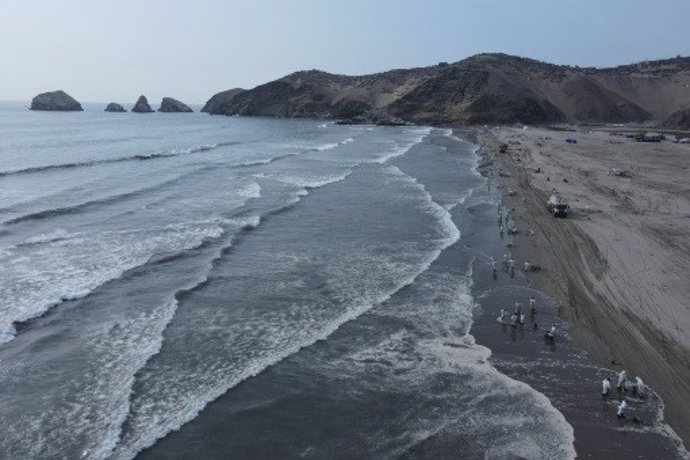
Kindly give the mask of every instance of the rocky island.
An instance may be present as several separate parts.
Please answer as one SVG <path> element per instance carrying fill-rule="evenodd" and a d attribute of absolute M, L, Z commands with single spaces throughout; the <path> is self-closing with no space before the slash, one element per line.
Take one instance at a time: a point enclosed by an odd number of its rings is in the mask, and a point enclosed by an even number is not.
<path fill-rule="evenodd" d="M 169 97 L 164 97 L 158 110 L 159 112 L 170 113 L 189 113 L 193 111 L 189 106 L 173 98 Z"/>
<path fill-rule="evenodd" d="M 149 113 L 154 112 L 150 105 L 149 104 L 146 97 L 142 94 L 138 99 L 131 111 L 137 113 Z"/>
<path fill-rule="evenodd" d="M 112 102 L 108 104 L 104 110 L 104 111 L 109 112 L 115 112 L 119 113 L 122 112 L 126 112 L 126 111 L 123 106 L 117 103 Z"/>
<path fill-rule="evenodd" d="M 502 54 L 491 53 L 476 55 L 455 63 L 441 63 L 435 66 L 396 70 L 361 76 L 338 75 L 316 70 L 301 71 L 225 98 L 219 93 L 209 100 L 205 108 L 210 114 L 324 118 L 356 123 L 396 124 L 411 123 L 432 125 L 445 124 L 503 124 L 520 122 L 529 124 L 659 122 L 674 113 L 690 106 L 690 58 L 680 57 L 602 69 L 550 64 L 532 59 Z"/>
<path fill-rule="evenodd" d="M 83 111 L 81 104 L 65 92 L 61 90 L 42 93 L 34 97 L 32 100 L 30 108 L 32 110 L 49 111 Z"/>

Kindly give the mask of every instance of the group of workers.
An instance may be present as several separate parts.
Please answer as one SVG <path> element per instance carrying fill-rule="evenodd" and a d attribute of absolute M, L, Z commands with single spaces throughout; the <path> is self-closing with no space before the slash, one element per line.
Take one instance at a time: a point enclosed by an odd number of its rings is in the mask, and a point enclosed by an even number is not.
<path fill-rule="evenodd" d="M 519 302 L 515 302 L 513 313 L 509 315 L 505 308 L 501 309 L 497 321 L 503 324 L 509 324 L 513 329 L 520 328 L 524 328 L 526 323 L 526 317 L 525 312 L 522 311 L 522 304 Z M 550 341 L 554 341 L 556 337 L 556 327 L 554 323 L 544 335 L 545 340 Z M 530 314 L 533 319 L 536 314 L 536 300 L 534 296 L 529 298 Z M 538 330 L 538 324 L 533 320 L 533 329 Z"/>
<path fill-rule="evenodd" d="M 645 384 L 641 377 L 637 376 L 634 381 L 629 379 L 626 371 L 622 370 L 619 374 L 617 380 L 616 387 L 619 393 L 629 392 L 638 397 L 643 397 L 646 393 L 647 389 Z M 626 418 L 626 412 L 628 405 L 627 399 L 624 396 L 621 400 L 618 406 L 617 413 L 618 418 L 622 419 Z M 609 397 L 612 388 L 611 379 L 607 377 L 602 382 L 602 397 L 605 399 Z"/>
<path fill-rule="evenodd" d="M 617 378 L 616 388 L 620 394 L 629 392 L 638 397 L 644 397 L 647 388 L 641 377 L 637 376 L 634 381 L 629 379 L 626 371 L 622 369 Z M 514 329 L 518 327 L 524 328 L 525 324 L 525 314 L 522 310 L 521 302 L 515 302 L 514 312 L 509 316 L 505 308 L 501 309 L 497 321 L 503 324 L 509 324 Z M 514 277 L 515 260 L 510 257 L 508 253 L 503 253 L 503 269 Z M 627 398 L 623 397 L 617 407 L 617 416 L 621 419 L 625 419 L 628 406 Z M 607 377 L 602 382 L 602 396 L 605 400 L 611 395 L 611 379 Z M 556 328 L 555 324 L 544 335 L 545 340 L 552 342 L 556 339 Z M 533 318 L 536 313 L 536 301 L 533 295 L 529 300 L 530 308 L 530 313 Z M 499 216 L 498 220 L 502 238 L 503 235 L 503 227 L 502 223 L 503 217 L 500 205 L 498 209 Z M 491 256 L 491 263 L 494 280 L 497 276 L 497 267 L 496 260 Z M 528 262 L 524 262 L 524 268 L 525 272 L 539 270 L 541 267 L 535 268 Z M 508 210 L 505 217 L 506 223 L 509 224 L 510 214 Z M 534 331 L 538 329 L 537 323 L 533 322 Z"/>

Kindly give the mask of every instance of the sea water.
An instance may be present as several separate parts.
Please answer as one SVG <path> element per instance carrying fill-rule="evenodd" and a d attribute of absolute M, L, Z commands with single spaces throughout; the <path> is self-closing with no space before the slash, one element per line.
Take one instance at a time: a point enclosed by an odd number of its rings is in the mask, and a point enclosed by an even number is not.
<path fill-rule="evenodd" d="M 574 456 L 572 427 L 541 393 L 498 372 L 490 363 L 491 351 L 473 340 L 472 255 L 459 241 L 460 208 L 489 200 L 484 179 L 476 173 L 476 146 L 453 137 L 449 130 L 420 127 L 341 126 L 326 121 L 214 117 L 203 114 L 107 114 L 94 105 L 79 113 L 32 112 L 15 103 L 0 103 L 0 427 L 0 458 L 132 458 L 183 426 L 191 435 L 191 450 L 200 457 L 332 457 L 411 456 L 428 438 L 443 439 L 446 453 L 461 457 L 518 455 L 533 458 L 568 458 Z"/>

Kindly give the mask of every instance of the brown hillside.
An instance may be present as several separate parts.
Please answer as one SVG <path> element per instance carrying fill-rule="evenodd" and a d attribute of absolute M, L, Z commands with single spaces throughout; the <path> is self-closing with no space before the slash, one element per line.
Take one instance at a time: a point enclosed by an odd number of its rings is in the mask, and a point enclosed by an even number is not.
<path fill-rule="evenodd" d="M 690 108 L 686 108 L 675 112 L 665 119 L 662 124 L 663 127 L 684 130 L 690 130 Z"/>
<path fill-rule="evenodd" d="M 500 54 L 480 54 L 455 63 L 421 68 L 395 70 L 363 76 L 342 76 L 314 70 L 298 72 L 238 94 L 224 103 L 216 105 L 210 113 L 291 117 L 308 117 L 382 123 L 403 121 L 424 124 L 466 123 L 470 124 L 522 122 L 535 124 L 557 122 L 620 123 L 661 120 L 690 104 L 690 58 L 677 58 L 606 69 L 584 68 L 555 65 L 530 59 Z"/>

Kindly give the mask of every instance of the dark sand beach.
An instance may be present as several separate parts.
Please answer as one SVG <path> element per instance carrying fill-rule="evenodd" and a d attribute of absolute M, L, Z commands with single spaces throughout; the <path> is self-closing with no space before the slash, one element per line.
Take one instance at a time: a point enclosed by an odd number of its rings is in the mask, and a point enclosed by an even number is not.
<path fill-rule="evenodd" d="M 558 326 L 561 319 L 574 340 L 556 345 L 569 359 L 561 360 L 557 354 L 545 355 L 538 373 L 520 359 L 504 361 L 500 352 L 513 353 L 515 346 L 501 347 L 490 333 L 483 337 L 480 319 L 474 329 L 477 339 L 490 342 L 499 368 L 525 375 L 530 384 L 547 394 L 575 428 L 576 448 L 581 456 L 591 450 L 592 455 L 620 455 L 639 441 L 647 459 L 665 456 L 654 443 L 648 424 L 655 417 L 664 418 L 687 444 L 690 413 L 686 404 L 689 396 L 688 336 L 687 283 L 682 282 L 688 259 L 688 215 L 687 174 L 689 146 L 639 143 L 603 132 L 560 132 L 538 129 L 496 128 L 480 133 L 480 140 L 485 149 L 486 171 L 500 186 L 503 203 L 519 233 L 509 238 L 517 269 L 526 261 L 541 266 L 541 271 L 529 273 L 529 284 L 552 297 L 549 310 Z M 643 424 L 618 424 L 613 406 L 598 399 L 601 379 L 625 368 L 631 376 L 639 375 L 664 399 L 664 414 L 645 413 L 640 418 Z M 556 219 L 547 212 L 546 201 L 554 189 L 572 204 L 569 219 Z M 631 172 L 631 178 L 608 175 L 613 166 Z M 633 400 L 633 409 L 643 411 L 649 408 L 647 403 Z M 592 443 L 590 437 L 606 433 L 602 442 Z M 508 145 L 508 153 L 497 153 L 502 142 Z M 566 144 L 565 138 L 577 137 L 578 144 Z M 539 323 L 549 324 L 542 314 Z M 539 334 L 529 341 L 541 341 Z"/>

